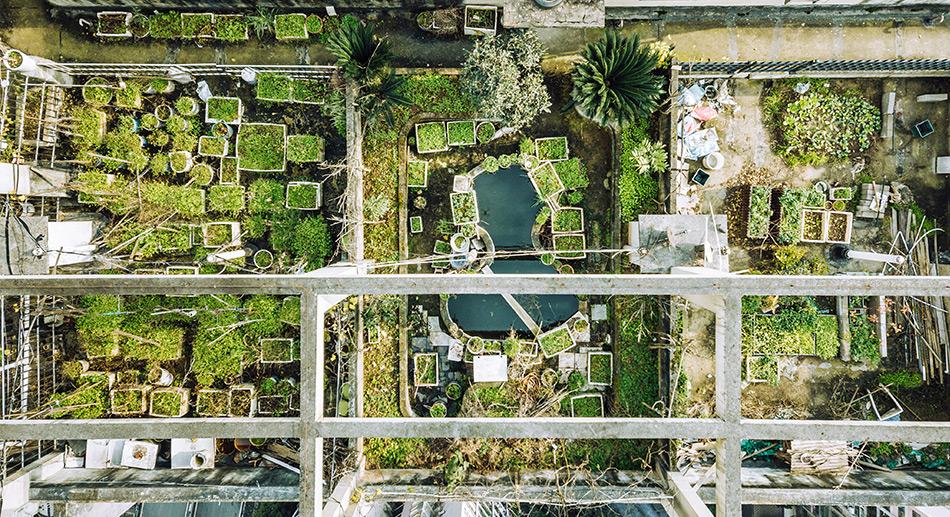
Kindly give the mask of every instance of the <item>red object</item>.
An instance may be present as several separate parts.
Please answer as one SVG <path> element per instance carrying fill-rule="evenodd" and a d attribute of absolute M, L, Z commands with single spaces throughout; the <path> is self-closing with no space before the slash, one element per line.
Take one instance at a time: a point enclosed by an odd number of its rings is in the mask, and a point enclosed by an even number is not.
<path fill-rule="evenodd" d="M 712 119 L 718 116 L 718 113 L 716 109 L 710 106 L 704 105 L 697 105 L 692 111 L 691 115 L 699 121 L 704 122 Z"/>

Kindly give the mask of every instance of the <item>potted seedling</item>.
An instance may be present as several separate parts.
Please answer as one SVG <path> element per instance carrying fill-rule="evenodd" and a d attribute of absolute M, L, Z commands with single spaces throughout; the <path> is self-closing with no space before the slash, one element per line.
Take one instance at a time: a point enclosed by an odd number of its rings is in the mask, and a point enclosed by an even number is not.
<path fill-rule="evenodd" d="M 432 153 L 448 150 L 448 142 L 445 122 L 437 121 L 421 123 L 415 125 L 416 145 L 416 150 L 418 154 Z"/>
<path fill-rule="evenodd" d="M 217 248 L 225 246 L 230 246 L 239 244 L 240 240 L 240 223 L 234 222 L 214 222 L 210 223 L 206 223 L 202 225 L 203 244 L 204 248 Z"/>
<path fill-rule="evenodd" d="M 309 14 L 306 19 L 306 29 L 309 37 L 318 36 L 323 30 L 323 19 L 319 15 L 315 14 Z"/>
<path fill-rule="evenodd" d="M 188 151 L 175 151 L 168 154 L 169 160 L 169 164 L 173 172 L 178 173 L 184 173 L 190 171 L 194 164 L 191 153 Z"/>
<path fill-rule="evenodd" d="M 196 411 L 198 415 L 208 417 L 217 417 L 228 416 L 229 412 L 229 392 L 224 390 L 216 389 L 198 389 L 196 395 Z"/>
<path fill-rule="evenodd" d="M 214 177 L 214 171 L 209 165 L 202 163 L 198 163 L 193 165 L 189 172 L 190 176 L 197 185 L 204 186 L 210 185 Z"/>
<path fill-rule="evenodd" d="M 105 79 L 101 77 L 92 77 L 83 85 L 82 92 L 83 99 L 89 104 L 96 107 L 104 106 L 108 104 L 112 101 L 114 90 L 115 88 Z"/>
<path fill-rule="evenodd" d="M 848 201 L 852 199 L 853 195 L 853 189 L 850 187 L 835 187 L 830 189 L 829 195 L 829 199 L 833 201 L 841 200 L 842 201 Z"/>
<path fill-rule="evenodd" d="M 132 16 L 132 17 L 129 23 L 129 30 L 135 38 L 144 38 L 148 36 L 150 32 L 150 24 L 148 16 L 140 13 Z"/>
<path fill-rule="evenodd" d="M 430 408 L 430 416 L 434 418 L 444 418 L 447 414 L 447 410 L 446 405 L 442 402 L 434 402 Z"/>
<path fill-rule="evenodd" d="M 434 353 L 417 353 L 413 355 L 414 375 L 414 385 L 418 387 L 427 387 L 439 385 L 439 375 L 438 354 Z"/>
<path fill-rule="evenodd" d="M 595 386 L 609 386 L 612 382 L 612 353 L 608 352 L 588 352 L 587 377 L 588 384 Z"/>
<path fill-rule="evenodd" d="M 222 185 L 237 185 L 240 181 L 240 171 L 238 167 L 237 157 L 230 157 L 226 156 L 221 158 L 221 162 L 219 168 L 219 183 Z"/>
<path fill-rule="evenodd" d="M 446 397 L 450 400 L 457 400 L 461 399 L 462 393 L 461 385 L 457 382 L 451 382 L 446 387 Z"/>
<path fill-rule="evenodd" d="M 551 388 L 555 387 L 558 381 L 559 377 L 556 371 L 550 368 L 547 368 L 542 371 L 540 378 L 540 381 L 542 385 L 546 387 Z"/>
<path fill-rule="evenodd" d="M 174 380 L 173 375 L 168 370 L 156 365 L 151 367 L 147 376 L 147 380 L 149 384 L 160 386 L 170 386 Z"/>
<path fill-rule="evenodd" d="M 182 117 L 189 117 L 199 114 L 200 106 L 197 100 L 191 97 L 185 96 L 181 96 L 175 102 L 175 109 Z"/>
<path fill-rule="evenodd" d="M 265 270 L 270 268 L 273 265 L 274 259 L 272 252 L 266 249 L 258 249 L 254 254 L 252 259 L 255 266 L 259 269 Z"/>
<path fill-rule="evenodd" d="M 169 104 L 162 103 L 155 108 L 153 113 L 157 119 L 161 122 L 165 122 L 171 118 L 174 114 L 173 108 Z"/>
<path fill-rule="evenodd" d="M 297 182 L 289 182 L 286 188 L 285 205 L 286 208 L 298 210 L 317 210 L 321 205 L 322 184 L 313 182 Z"/>
<path fill-rule="evenodd" d="M 142 115 L 140 122 L 141 128 L 146 131 L 155 131 L 161 127 L 162 123 L 153 113 L 147 113 Z"/>
<path fill-rule="evenodd" d="M 175 91 L 175 83 L 167 78 L 153 78 L 149 80 L 144 91 L 145 94 L 159 94 L 168 95 Z"/>
<path fill-rule="evenodd" d="M 120 386 L 110 391 L 110 402 L 112 415 L 123 416 L 141 415 L 147 410 L 147 401 L 148 387 L 144 386 Z"/>
<path fill-rule="evenodd" d="M 129 27 L 132 17 L 131 12 L 111 11 L 102 11 L 97 13 L 97 29 L 95 36 L 99 37 L 118 38 L 128 38 L 132 36 Z"/>
<path fill-rule="evenodd" d="M 256 388 L 250 384 L 240 384 L 242 385 L 232 386 L 229 391 L 228 415 L 232 417 L 249 417 L 253 416 L 256 405 Z"/>
<path fill-rule="evenodd" d="M 467 351 L 473 355 L 478 355 L 484 352 L 485 348 L 485 343 L 483 339 L 478 337 L 471 337 L 466 345 Z"/>
<path fill-rule="evenodd" d="M 294 349 L 295 341 L 290 338 L 261 338 L 259 342 L 260 348 L 260 359 L 263 364 L 283 364 L 293 362 L 295 358 Z"/>
<path fill-rule="evenodd" d="M 172 388 L 168 387 L 153 390 L 150 395 L 149 415 L 157 417 L 175 418 L 184 416 L 188 412 L 190 393 L 190 389 L 184 388 Z"/>

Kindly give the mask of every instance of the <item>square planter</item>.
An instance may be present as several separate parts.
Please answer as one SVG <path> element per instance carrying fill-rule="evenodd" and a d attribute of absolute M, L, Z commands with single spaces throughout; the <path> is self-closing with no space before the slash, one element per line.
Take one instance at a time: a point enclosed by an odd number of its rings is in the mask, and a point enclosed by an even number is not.
<path fill-rule="evenodd" d="M 117 38 L 129 38 L 133 35 L 128 27 L 133 15 L 129 12 L 109 11 L 97 12 L 97 31 L 94 35 L 98 37 Z"/>
<path fill-rule="evenodd" d="M 309 38 L 306 26 L 306 14 L 294 13 L 292 14 L 282 14 L 274 16 L 274 24 L 275 38 L 279 41 L 305 40 Z"/>
<path fill-rule="evenodd" d="M 448 146 L 468 146 L 476 144 L 475 122 L 472 120 L 464 120 L 462 121 L 450 121 L 446 123 L 447 133 Z"/>
<path fill-rule="evenodd" d="M 561 234 L 553 236 L 553 240 L 556 258 L 562 260 L 576 260 L 586 258 L 586 251 L 586 239 L 584 234 Z"/>
<path fill-rule="evenodd" d="M 319 209 L 322 204 L 322 184 L 314 182 L 297 182 L 288 182 L 286 189 L 285 202 L 285 208 L 300 210 L 314 210 Z"/>
<path fill-rule="evenodd" d="M 421 216 L 413 216 L 409 218 L 410 233 L 414 234 L 418 234 L 422 233 L 423 229 L 423 222 Z"/>
<path fill-rule="evenodd" d="M 457 175 L 453 176 L 453 192 L 470 192 L 472 189 L 472 177 L 465 174 L 461 175 Z"/>
<path fill-rule="evenodd" d="M 498 13 L 496 6 L 479 6 L 471 5 L 465 7 L 463 31 L 465 35 L 480 35 L 491 36 L 496 34 Z"/>
<path fill-rule="evenodd" d="M 144 414 L 147 408 L 149 387 L 145 386 L 120 386 L 110 390 L 110 400 L 111 414 L 119 416 L 128 416 Z"/>
<path fill-rule="evenodd" d="M 853 189 L 850 187 L 832 187 L 829 193 L 829 199 L 833 201 L 839 200 L 846 201 L 851 200 L 853 196 Z"/>
<path fill-rule="evenodd" d="M 556 211 L 551 219 L 552 232 L 555 234 L 562 234 L 583 232 L 584 228 L 584 212 L 582 208 L 570 207 L 565 208 L 561 208 Z"/>
<path fill-rule="evenodd" d="M 407 164 L 407 184 L 409 188 L 426 188 L 428 180 L 428 161 L 420 161 L 410 160 Z"/>
<path fill-rule="evenodd" d="M 453 222 L 457 225 L 470 224 L 479 222 L 479 213 L 476 196 L 474 192 L 454 192 L 450 194 L 451 209 L 453 218 Z"/>
<path fill-rule="evenodd" d="M 550 203 L 564 190 L 564 186 L 554 167 L 551 163 L 544 163 L 529 172 L 528 176 L 539 196 Z"/>
<path fill-rule="evenodd" d="M 853 223 L 853 213 L 847 212 L 830 211 L 828 214 L 827 233 L 826 238 L 827 242 L 847 244 L 850 243 Z"/>
<path fill-rule="evenodd" d="M 257 398 L 257 412 L 261 415 L 278 416 L 285 415 L 291 411 L 290 397 L 283 395 L 264 395 Z"/>
<path fill-rule="evenodd" d="M 613 364 L 612 362 L 613 354 L 609 352 L 589 352 L 587 360 L 587 380 L 589 385 L 596 386 L 608 386 L 612 384 L 612 370 Z"/>
<path fill-rule="evenodd" d="M 214 15 L 214 38 L 223 41 L 233 42 L 240 41 L 245 41 L 249 39 L 249 27 L 244 15 Z"/>
<path fill-rule="evenodd" d="M 545 358 L 551 358 L 576 346 L 573 336 L 566 325 L 562 325 L 538 335 L 538 341 L 541 351 Z"/>
<path fill-rule="evenodd" d="M 828 212 L 823 210 L 817 210 L 803 209 L 801 217 L 801 236 L 800 241 L 805 242 L 818 243 L 827 241 L 828 227 Z"/>
<path fill-rule="evenodd" d="M 228 413 L 230 417 L 250 417 L 254 415 L 256 408 L 256 388 L 250 384 L 241 384 L 243 385 L 234 386 L 229 390 Z"/>
<path fill-rule="evenodd" d="M 604 416 L 604 412 L 603 397 L 598 394 L 586 394 L 572 397 L 570 400 L 571 412 L 571 417 L 582 418 L 596 418 Z"/>
<path fill-rule="evenodd" d="M 567 137 L 546 137 L 535 139 L 535 153 L 538 159 L 542 161 L 560 161 L 569 159 Z"/>
<path fill-rule="evenodd" d="M 182 27 L 182 38 L 212 39 L 215 35 L 214 28 L 214 15 L 211 13 L 181 13 Z"/>
<path fill-rule="evenodd" d="M 190 389 L 182 388 L 157 388 L 151 392 L 149 399 L 149 415 L 157 417 L 170 418 L 175 418 L 184 416 L 188 412 L 190 395 Z"/>
<path fill-rule="evenodd" d="M 416 152 L 420 154 L 432 153 L 446 151 L 448 147 L 447 135 L 445 122 L 437 121 L 421 123 L 415 125 L 416 147 Z"/>
<path fill-rule="evenodd" d="M 414 377 L 414 386 L 421 387 L 439 386 L 439 369 L 438 354 L 434 353 L 418 353 L 413 355 Z"/>
<path fill-rule="evenodd" d="M 165 274 L 168 275 L 190 275 L 188 274 L 198 275 L 200 271 L 199 266 L 167 266 L 165 269 Z"/>
<path fill-rule="evenodd" d="M 223 137 L 200 136 L 198 146 L 198 154 L 203 156 L 220 157 L 224 157 L 228 152 L 228 140 Z"/>
<path fill-rule="evenodd" d="M 291 102 L 293 91 L 293 79 L 289 76 L 284 74 L 267 72 L 257 74 L 256 96 L 256 100 L 279 103 Z"/>
<path fill-rule="evenodd" d="M 205 104 L 205 123 L 211 123 L 240 124 L 241 118 L 243 114 L 243 107 L 241 99 L 236 97 L 209 97 Z"/>
<path fill-rule="evenodd" d="M 213 222 L 211 223 L 206 223 L 202 225 L 202 245 L 206 248 L 217 248 L 227 246 L 236 245 L 240 243 L 240 224 L 237 222 Z"/>
<path fill-rule="evenodd" d="M 291 338 L 262 338 L 259 340 L 260 350 L 260 359 L 263 364 L 283 364 L 292 363 L 295 359 L 295 355 L 294 350 L 295 340 Z"/>
<path fill-rule="evenodd" d="M 229 391 L 217 389 L 199 389 L 196 393 L 196 411 L 199 416 L 212 417 L 221 417 L 229 415 L 229 404 L 230 396 Z"/>
<path fill-rule="evenodd" d="M 316 105 L 324 105 L 331 92 L 331 88 L 328 80 L 304 79 L 294 79 L 291 86 L 291 101 L 297 103 Z"/>
<path fill-rule="evenodd" d="M 238 131 L 236 149 L 238 164 L 238 169 L 259 172 L 280 172 L 286 170 L 286 142 L 287 130 L 284 124 L 250 123 L 241 125 Z"/>

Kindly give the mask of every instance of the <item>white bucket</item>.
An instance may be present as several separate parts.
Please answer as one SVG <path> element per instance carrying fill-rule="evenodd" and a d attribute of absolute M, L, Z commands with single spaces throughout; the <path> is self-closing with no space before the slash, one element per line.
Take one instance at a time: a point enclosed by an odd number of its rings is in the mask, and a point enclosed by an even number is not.
<path fill-rule="evenodd" d="M 714 152 L 704 157 L 702 162 L 704 167 L 709 170 L 718 170 L 722 168 L 725 163 L 725 159 L 723 155 L 718 152 Z"/>

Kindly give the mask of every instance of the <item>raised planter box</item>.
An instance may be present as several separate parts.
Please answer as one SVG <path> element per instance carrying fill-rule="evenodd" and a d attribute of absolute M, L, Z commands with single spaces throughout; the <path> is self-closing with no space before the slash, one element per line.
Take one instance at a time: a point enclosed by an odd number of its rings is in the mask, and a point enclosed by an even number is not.
<path fill-rule="evenodd" d="M 570 331 L 565 324 L 538 335 L 538 341 L 541 352 L 545 358 L 551 358 L 576 346 L 576 343 Z"/>
<path fill-rule="evenodd" d="M 823 210 L 817 210 L 803 209 L 801 217 L 801 235 L 800 242 L 819 243 L 827 241 L 828 227 L 828 212 Z"/>
<path fill-rule="evenodd" d="M 454 192 L 450 194 L 451 209 L 453 218 L 453 222 L 457 225 L 470 224 L 479 222 L 479 211 L 476 196 L 474 192 Z"/>
<path fill-rule="evenodd" d="M 213 39 L 215 35 L 214 26 L 214 15 L 211 13 L 181 13 L 182 29 L 182 38 Z"/>
<path fill-rule="evenodd" d="M 853 195 L 853 189 L 850 187 L 834 187 L 830 189 L 829 195 L 829 199 L 833 201 L 841 200 L 844 201 L 848 201 L 852 199 Z"/>
<path fill-rule="evenodd" d="M 122 386 L 114 388 L 110 392 L 110 406 L 112 414 L 118 416 L 128 416 L 144 414 L 147 408 L 149 387 L 145 386 Z"/>
<path fill-rule="evenodd" d="M 421 387 L 439 386 L 439 373 L 438 354 L 434 353 L 418 353 L 413 355 L 414 375 L 414 386 Z"/>
<path fill-rule="evenodd" d="M 133 37 L 129 27 L 133 14 L 129 12 L 112 11 L 97 12 L 97 31 L 94 35 L 98 37 L 115 38 L 128 38 Z"/>
<path fill-rule="evenodd" d="M 416 152 L 420 154 L 432 153 L 446 151 L 448 148 L 448 142 L 445 122 L 437 121 L 421 123 L 415 125 L 416 148 Z"/>
<path fill-rule="evenodd" d="M 209 97 L 205 104 L 205 123 L 211 123 L 240 124 L 243 111 L 243 107 L 241 99 L 236 97 Z"/>
<path fill-rule="evenodd" d="M 228 416 L 230 395 L 228 391 L 217 389 L 199 389 L 196 393 L 196 411 L 199 416 L 216 417 Z"/>
<path fill-rule="evenodd" d="M 539 196 L 546 201 L 552 202 L 560 193 L 564 191 L 564 186 L 554 167 L 551 163 L 544 163 L 529 172 L 528 176 Z"/>
<path fill-rule="evenodd" d="M 240 171 L 238 167 L 237 157 L 226 156 L 221 158 L 221 162 L 219 168 L 219 184 L 224 185 L 238 185 L 240 182 Z"/>
<path fill-rule="evenodd" d="M 423 222 L 421 216 L 413 216 L 409 218 L 410 233 L 416 234 L 422 233 L 423 229 Z"/>
<path fill-rule="evenodd" d="M 260 359 L 262 364 L 284 364 L 291 363 L 295 360 L 294 347 L 295 341 L 291 338 L 261 338 L 259 342 L 260 348 Z"/>
<path fill-rule="evenodd" d="M 286 187 L 285 206 L 287 208 L 299 210 L 314 210 L 319 209 L 322 203 L 322 184 L 314 182 L 289 182 Z"/>
<path fill-rule="evenodd" d="M 590 418 L 603 417 L 604 411 L 603 399 L 601 395 L 597 394 L 585 394 L 571 397 L 570 402 L 572 417 Z"/>
<path fill-rule="evenodd" d="M 849 212 L 830 211 L 828 215 L 827 231 L 826 240 L 831 243 L 839 243 L 846 244 L 850 243 L 853 224 L 853 213 Z"/>
<path fill-rule="evenodd" d="M 203 156 L 222 157 L 228 154 L 228 140 L 223 137 L 200 136 L 198 146 L 198 154 Z"/>
<path fill-rule="evenodd" d="M 286 170 L 286 147 L 287 127 L 282 124 L 250 123 L 241 125 L 238 131 L 236 149 L 238 164 L 238 169 L 256 172 L 280 172 Z"/>
<path fill-rule="evenodd" d="M 198 275 L 200 271 L 199 266 L 166 266 L 165 270 L 165 274 L 170 275 Z"/>
<path fill-rule="evenodd" d="M 613 354 L 609 352 L 589 352 L 587 360 L 587 380 L 589 385 L 596 386 L 608 386 L 612 384 L 612 372 L 613 364 L 612 362 Z"/>
<path fill-rule="evenodd" d="M 751 186 L 749 194 L 749 208 L 747 228 L 747 237 L 757 239 L 761 239 L 767 237 L 771 218 L 773 212 L 771 204 L 771 188 L 760 186 Z"/>
<path fill-rule="evenodd" d="M 256 100 L 279 103 L 286 103 L 291 101 L 293 92 L 293 80 L 290 76 L 279 73 L 268 72 L 257 74 L 256 96 Z"/>
<path fill-rule="evenodd" d="M 555 250 L 554 254 L 557 259 L 564 260 L 576 260 L 586 258 L 586 243 L 586 239 L 584 234 L 562 234 L 552 236 Z"/>
<path fill-rule="evenodd" d="M 584 228 L 584 212 L 582 208 L 572 207 L 561 208 L 554 212 L 551 222 L 552 232 L 555 234 L 563 234 L 583 232 Z"/>
<path fill-rule="evenodd" d="M 245 41 L 249 39 L 249 28 L 246 20 L 243 15 L 215 15 L 214 20 L 214 38 L 223 41 L 233 42 L 240 41 Z"/>
<path fill-rule="evenodd" d="M 236 417 L 250 417 L 254 415 L 256 408 L 256 388 L 250 384 L 243 384 L 241 385 L 233 386 L 229 391 L 228 412 L 229 416 Z"/>
<path fill-rule="evenodd" d="M 542 161 L 561 161 L 569 159 L 567 137 L 546 137 L 535 139 L 535 153 L 538 159 Z"/>
<path fill-rule="evenodd" d="M 422 161 L 410 160 L 407 164 L 407 184 L 409 188 L 426 188 L 428 184 L 428 161 Z"/>
<path fill-rule="evenodd" d="M 157 417 L 168 418 L 175 418 L 184 416 L 189 410 L 190 389 L 184 388 L 159 388 L 152 391 L 149 398 L 149 415 Z"/>
<path fill-rule="evenodd" d="M 206 248 L 216 248 L 240 244 L 240 223 L 236 222 L 213 222 L 211 223 L 206 223 L 202 225 L 202 245 Z"/>
<path fill-rule="evenodd" d="M 291 14 L 285 14 L 275 15 L 274 22 L 275 38 L 280 41 L 305 40 L 309 38 L 306 26 L 306 14 L 295 13 Z"/>
<path fill-rule="evenodd" d="M 778 378 L 778 365 L 774 358 L 761 355 L 749 355 L 745 357 L 746 381 L 750 383 L 769 383 Z"/>
<path fill-rule="evenodd" d="M 470 5 L 465 7 L 463 31 L 465 35 L 477 35 L 492 36 L 496 34 L 497 30 L 497 22 L 498 14 L 496 6 L 480 6 Z"/>
<path fill-rule="evenodd" d="M 450 146 L 468 146 L 476 144 L 476 123 L 472 120 L 464 120 L 460 121 L 450 121 L 446 123 L 447 135 L 447 144 Z"/>

